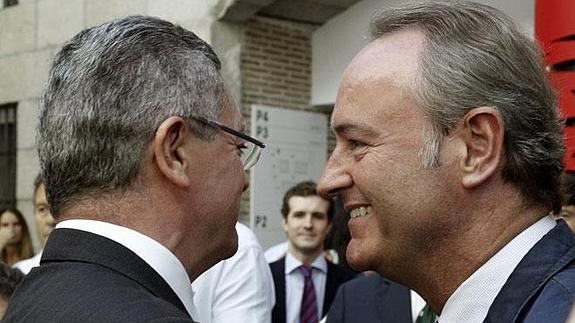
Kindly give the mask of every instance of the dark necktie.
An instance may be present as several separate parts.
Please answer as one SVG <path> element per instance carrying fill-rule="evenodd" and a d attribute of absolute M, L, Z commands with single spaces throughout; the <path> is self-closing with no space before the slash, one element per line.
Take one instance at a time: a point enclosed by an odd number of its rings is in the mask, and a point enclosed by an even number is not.
<path fill-rule="evenodd" d="M 435 314 L 430 308 L 430 307 L 426 304 L 422 310 L 420 311 L 415 323 L 433 323 L 437 322 L 436 319 L 437 318 Z"/>
<path fill-rule="evenodd" d="M 300 313 L 300 323 L 318 323 L 318 311 L 315 288 L 312 277 L 312 268 L 308 265 L 303 265 L 300 267 L 304 280 L 304 287 L 301 306 Z"/>

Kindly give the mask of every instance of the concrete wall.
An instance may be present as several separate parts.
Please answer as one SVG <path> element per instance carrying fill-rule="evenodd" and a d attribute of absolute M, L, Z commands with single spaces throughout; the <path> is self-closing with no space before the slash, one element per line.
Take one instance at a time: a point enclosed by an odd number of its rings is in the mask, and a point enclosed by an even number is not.
<path fill-rule="evenodd" d="M 38 99 L 49 69 L 50 61 L 62 43 L 83 29 L 120 17 L 137 14 L 156 16 L 173 22 L 193 31 L 206 41 L 211 42 L 217 38 L 216 51 L 221 52 L 225 75 L 232 80 L 234 91 L 239 93 L 239 41 L 241 34 L 235 27 L 217 22 L 217 16 L 230 2 L 225 0 L 20 0 L 18 5 L 0 9 L 0 103 L 18 102 L 17 115 L 17 162 L 16 187 L 17 206 L 26 216 L 36 244 L 37 244 L 32 208 L 32 182 L 39 170 L 39 165 L 34 141 Z M 214 32 L 219 32 L 218 37 L 212 37 Z"/>
<path fill-rule="evenodd" d="M 367 44 L 368 26 L 372 15 L 375 10 L 407 2 L 409 0 L 362 0 L 341 14 L 333 18 L 314 32 L 312 38 L 312 105 L 318 106 L 327 105 L 333 105 L 341 75 L 347 65 L 359 50 Z M 495 7 L 510 15 L 527 34 L 533 35 L 534 27 L 534 0 L 474 0 Z"/>

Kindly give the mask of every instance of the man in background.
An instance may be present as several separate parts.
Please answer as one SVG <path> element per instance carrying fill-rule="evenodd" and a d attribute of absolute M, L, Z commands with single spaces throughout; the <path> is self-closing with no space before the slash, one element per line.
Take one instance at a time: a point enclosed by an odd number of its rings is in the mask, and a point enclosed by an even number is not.
<path fill-rule="evenodd" d="M 331 121 L 336 138 L 336 146 L 327 164 L 317 190 L 326 196 L 342 196 L 345 208 L 351 213 L 349 225 L 352 238 L 347 249 L 348 262 L 357 270 L 374 270 L 383 276 L 416 291 L 439 316 L 438 322 L 564 322 L 571 308 L 575 291 L 575 237 L 563 220 L 557 222 L 548 214 L 561 208 L 559 181 L 562 170 L 563 145 L 555 94 L 545 75 L 541 54 L 532 40 L 519 32 L 511 20 L 498 10 L 477 3 L 429 1 L 386 10 L 377 14 L 372 25 L 373 40 L 352 60 L 343 75 Z"/>
<path fill-rule="evenodd" d="M 324 199 L 316 193 L 316 185 L 313 181 L 300 182 L 288 190 L 284 196 L 282 206 L 283 228 L 288 238 L 288 251 L 286 256 L 277 261 L 270 264 L 274 280 L 276 301 L 272 314 L 272 323 L 316 322 L 327 313 L 335 296 L 339 285 L 355 277 L 356 273 L 350 270 L 330 263 L 323 255 L 325 238 L 331 227 L 333 215 L 333 201 Z"/>
<path fill-rule="evenodd" d="M 242 133 L 242 118 L 228 91 L 219 72 L 220 62 L 211 47 L 191 32 L 158 18 L 130 16 L 82 31 L 65 44 L 55 57 L 41 102 L 37 141 L 41 168 L 51 212 L 58 222 L 44 249 L 40 266 L 27 276 L 16 291 L 7 311 L 6 321 L 63 322 L 192 322 L 193 304 L 191 282 L 214 264 L 233 255 L 237 249 L 237 235 L 235 230 L 241 195 L 248 185 L 245 173 L 257 160 L 259 150 L 246 151 L 246 141 L 263 146 L 260 142 Z"/>
<path fill-rule="evenodd" d="M 339 288 L 328 314 L 326 323 L 350 323 L 359 322 L 382 323 L 421 323 L 417 320 L 417 314 L 421 309 L 419 303 L 413 304 L 414 299 L 410 295 L 410 290 L 403 286 L 388 280 L 376 273 L 372 272 L 366 272 L 359 277 L 343 284 Z M 413 306 L 417 308 L 416 312 L 412 313 Z"/>
<path fill-rule="evenodd" d="M 42 252 L 49 235 L 53 231 L 55 224 L 54 219 L 50 211 L 45 192 L 45 186 L 40 175 L 38 175 L 34 181 L 34 194 L 33 198 L 34 208 L 34 213 L 36 224 L 36 229 L 41 249 L 34 257 L 20 261 L 14 264 L 14 267 L 20 269 L 24 274 L 28 274 L 33 267 L 39 266 Z"/>

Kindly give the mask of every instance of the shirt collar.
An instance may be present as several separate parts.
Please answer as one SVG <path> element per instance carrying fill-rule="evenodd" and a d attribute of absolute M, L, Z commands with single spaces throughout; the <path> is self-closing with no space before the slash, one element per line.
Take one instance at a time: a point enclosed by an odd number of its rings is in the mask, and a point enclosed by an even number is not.
<path fill-rule="evenodd" d="M 175 255 L 171 251 L 161 244 L 153 239 L 137 231 L 121 226 L 105 222 L 95 220 L 73 219 L 62 221 L 56 225 L 55 229 L 64 228 L 80 230 L 103 236 L 110 239 L 124 246 L 136 254 L 155 270 L 168 284 L 183 303 L 190 316 L 194 317 L 195 311 L 193 304 L 193 293 L 189 277 L 183 265 Z"/>
<path fill-rule="evenodd" d="M 446 303 L 438 320 L 440 322 L 482 322 L 487 315 L 489 309 L 495 298 L 515 268 L 532 247 L 547 233 L 557 224 L 550 216 L 546 216 L 535 223 L 519 234 L 500 250 L 461 284 L 449 298 Z"/>
<path fill-rule="evenodd" d="M 295 270 L 299 268 L 303 263 L 292 255 L 291 252 L 288 251 L 285 258 L 285 274 L 291 274 Z M 323 273 L 327 273 L 327 262 L 322 252 L 311 264 L 311 267 L 318 270 L 322 271 Z"/>

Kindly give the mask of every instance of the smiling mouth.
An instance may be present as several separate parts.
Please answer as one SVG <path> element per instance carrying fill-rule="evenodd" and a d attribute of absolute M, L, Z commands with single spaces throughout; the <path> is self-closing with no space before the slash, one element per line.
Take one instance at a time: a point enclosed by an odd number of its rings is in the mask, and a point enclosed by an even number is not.
<path fill-rule="evenodd" d="M 372 211 L 372 206 L 363 206 L 350 210 L 350 214 L 351 218 L 357 218 L 362 216 L 369 215 Z"/>

